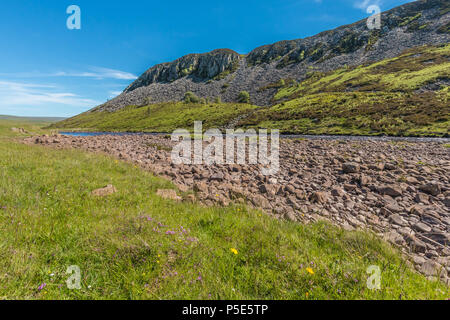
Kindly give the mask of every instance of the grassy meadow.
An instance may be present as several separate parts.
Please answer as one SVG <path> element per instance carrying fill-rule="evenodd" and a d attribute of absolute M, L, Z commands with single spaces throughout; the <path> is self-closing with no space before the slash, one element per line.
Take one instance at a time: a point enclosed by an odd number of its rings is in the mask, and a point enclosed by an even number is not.
<path fill-rule="evenodd" d="M 0 120 L 0 299 L 257 299 L 445 299 L 449 297 L 448 288 L 441 283 L 427 280 L 421 275 L 412 270 L 395 249 L 370 233 L 358 231 L 348 232 L 323 222 L 307 225 L 277 220 L 241 205 L 224 208 L 206 208 L 194 203 L 166 200 L 155 195 L 158 189 L 174 188 L 171 183 L 142 170 L 132 164 L 116 160 L 108 156 L 73 150 L 54 150 L 39 146 L 24 145 L 20 141 L 25 135 L 11 132 L 10 127 L 23 127 L 31 132 L 43 132 L 34 124 L 20 123 Z M 369 290 L 365 284 L 369 276 L 365 271 L 371 264 L 381 267 L 381 290 Z M 78 265 L 81 271 L 81 289 L 68 290 L 66 282 L 70 275 L 65 272 L 70 265 Z M 111 183 L 119 190 L 115 194 L 101 198 L 91 196 L 91 191 Z"/>

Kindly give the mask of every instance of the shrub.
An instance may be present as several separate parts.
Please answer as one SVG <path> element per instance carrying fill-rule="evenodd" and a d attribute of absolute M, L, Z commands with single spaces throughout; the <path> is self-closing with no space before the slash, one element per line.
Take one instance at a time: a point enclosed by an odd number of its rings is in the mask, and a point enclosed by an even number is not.
<path fill-rule="evenodd" d="M 244 103 L 250 103 L 250 94 L 246 91 L 242 91 L 239 93 L 238 100 L 239 102 Z"/>
<path fill-rule="evenodd" d="M 201 102 L 200 98 L 197 97 L 193 92 L 189 91 L 185 93 L 184 100 L 185 103 L 199 103 Z"/>

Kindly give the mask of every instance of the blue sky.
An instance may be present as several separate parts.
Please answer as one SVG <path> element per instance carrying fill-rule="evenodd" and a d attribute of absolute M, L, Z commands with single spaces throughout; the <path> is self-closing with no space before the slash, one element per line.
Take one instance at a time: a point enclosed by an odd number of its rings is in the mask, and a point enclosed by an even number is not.
<path fill-rule="evenodd" d="M 109 0 L 3 0 L 0 9 L 0 32 L 3 45 L 0 51 L 0 114 L 27 116 L 72 116 L 87 110 L 117 95 L 138 76 L 155 64 L 170 61 L 189 53 L 207 52 L 217 48 L 229 48 L 241 53 L 246 53 L 259 46 L 282 40 L 302 38 L 368 17 L 365 9 L 372 4 L 378 4 L 383 11 L 411 1 L 405 0 L 220 0 L 177 1 L 129 0 L 125 1 Z M 78 5 L 81 10 L 81 30 L 69 30 L 65 24 L 69 15 L 65 12 L 69 5 Z"/>

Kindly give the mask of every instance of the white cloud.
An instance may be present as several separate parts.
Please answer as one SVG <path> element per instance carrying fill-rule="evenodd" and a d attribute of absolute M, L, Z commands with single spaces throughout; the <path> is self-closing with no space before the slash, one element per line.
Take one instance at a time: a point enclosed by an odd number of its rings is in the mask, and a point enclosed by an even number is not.
<path fill-rule="evenodd" d="M 34 72 L 12 73 L 0 73 L 0 76 L 8 77 L 21 78 L 35 78 L 58 77 L 76 77 L 93 78 L 99 80 L 106 79 L 129 80 L 133 80 L 137 79 L 137 76 L 131 73 L 123 71 L 112 69 L 100 67 L 90 67 L 87 71 L 83 71 L 79 72 L 75 71 L 61 71 L 50 73 Z"/>
<path fill-rule="evenodd" d="M 113 98 L 123 93 L 121 92 L 123 91 L 110 91 L 109 94 L 110 92 L 110 96 L 108 97 Z"/>
<path fill-rule="evenodd" d="M 365 11 L 370 5 L 376 5 L 381 6 L 382 2 L 381 0 L 358 0 L 354 2 L 354 7 Z"/>
<path fill-rule="evenodd" d="M 123 71 L 105 68 L 96 67 L 92 69 L 97 73 L 95 74 L 97 74 L 105 78 L 109 78 L 125 80 L 133 80 L 137 79 L 137 76 L 133 74 L 127 72 L 123 72 Z"/>
<path fill-rule="evenodd" d="M 51 103 L 56 104 L 68 105 L 82 107 L 91 107 L 100 103 L 91 99 L 83 98 L 73 93 L 67 92 L 55 92 L 56 87 L 54 86 L 28 83 L 23 83 L 7 81 L 0 81 L 0 107 L 7 107 L 16 105 L 33 106 L 39 106 Z"/>

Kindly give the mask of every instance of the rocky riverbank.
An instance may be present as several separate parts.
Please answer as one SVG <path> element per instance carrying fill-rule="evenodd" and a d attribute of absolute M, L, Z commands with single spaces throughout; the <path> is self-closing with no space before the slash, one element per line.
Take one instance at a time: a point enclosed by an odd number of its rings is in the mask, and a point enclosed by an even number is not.
<path fill-rule="evenodd" d="M 114 136 L 74 137 L 57 135 L 26 138 L 25 143 L 46 145 L 55 148 L 75 148 L 89 151 L 106 153 L 118 158 L 138 164 L 144 168 L 173 181 L 185 195 L 184 201 L 198 201 L 206 205 L 228 205 L 232 202 L 243 202 L 258 208 L 277 218 L 307 223 L 325 219 L 346 229 L 368 228 L 401 248 L 416 266 L 417 270 L 430 277 L 438 276 L 450 284 L 450 149 L 439 142 L 369 141 L 284 139 L 280 142 L 280 169 L 275 176 L 263 176 L 258 165 L 176 165 L 171 162 L 170 154 L 174 143 L 161 136 L 135 135 Z"/>

